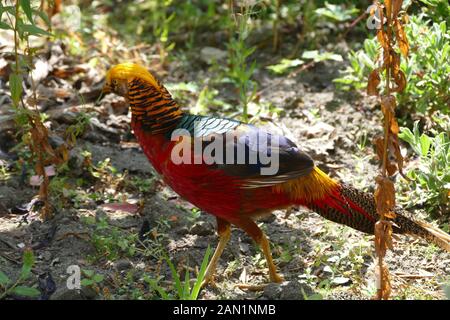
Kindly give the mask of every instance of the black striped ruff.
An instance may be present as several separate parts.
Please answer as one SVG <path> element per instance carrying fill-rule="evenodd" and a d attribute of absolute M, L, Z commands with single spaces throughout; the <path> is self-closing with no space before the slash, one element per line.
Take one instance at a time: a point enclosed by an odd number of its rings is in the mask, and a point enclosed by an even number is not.
<path fill-rule="evenodd" d="M 133 121 L 137 121 L 141 123 L 144 130 L 152 134 L 159 134 L 166 133 L 175 128 L 183 114 L 176 102 L 172 98 L 169 92 L 158 82 L 159 88 L 156 88 L 138 77 L 129 83 L 128 97 L 133 118 Z"/>

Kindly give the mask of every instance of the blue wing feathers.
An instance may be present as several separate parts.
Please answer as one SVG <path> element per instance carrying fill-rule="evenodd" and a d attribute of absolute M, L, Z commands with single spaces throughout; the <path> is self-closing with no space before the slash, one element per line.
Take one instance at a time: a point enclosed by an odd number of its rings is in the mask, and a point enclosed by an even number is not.
<path fill-rule="evenodd" d="M 176 129 L 184 129 L 188 131 L 193 139 L 202 139 L 204 149 L 211 141 L 211 136 L 218 136 L 223 135 L 225 143 L 223 152 L 224 156 L 231 146 L 234 150 L 234 163 L 221 163 L 212 165 L 212 168 L 221 169 L 227 174 L 238 178 L 243 181 L 242 186 L 245 188 L 255 188 L 275 185 L 310 173 L 314 166 L 313 160 L 305 153 L 300 150 L 292 141 L 285 137 L 272 134 L 262 129 L 231 119 L 216 118 L 207 116 L 185 115 L 180 122 Z M 261 169 L 269 165 L 262 162 L 261 157 L 278 157 L 279 169 L 274 175 L 261 175 Z M 238 158 L 238 152 L 245 151 L 245 164 L 240 164 L 237 162 Z M 226 134 L 232 132 L 237 138 L 230 139 Z M 256 159 L 256 162 L 250 162 L 250 159 Z"/>

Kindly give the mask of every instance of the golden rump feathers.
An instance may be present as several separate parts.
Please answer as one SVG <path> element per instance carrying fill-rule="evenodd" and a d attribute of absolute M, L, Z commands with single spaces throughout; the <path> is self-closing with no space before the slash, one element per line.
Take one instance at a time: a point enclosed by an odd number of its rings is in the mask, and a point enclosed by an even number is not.
<path fill-rule="evenodd" d="M 316 200 L 324 198 L 338 188 L 339 184 L 333 179 L 329 177 L 317 167 L 314 167 L 313 171 L 309 174 L 275 186 L 274 185 L 273 190 L 278 193 L 286 193 L 293 199 L 304 199 L 306 203 L 310 203 Z"/>

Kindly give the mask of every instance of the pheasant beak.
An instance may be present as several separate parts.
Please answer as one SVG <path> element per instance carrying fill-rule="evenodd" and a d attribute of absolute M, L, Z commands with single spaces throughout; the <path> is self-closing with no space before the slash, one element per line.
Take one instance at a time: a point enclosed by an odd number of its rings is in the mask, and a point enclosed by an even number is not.
<path fill-rule="evenodd" d="M 110 84 L 111 83 L 106 82 L 103 87 L 102 90 L 102 94 L 104 94 L 102 95 L 107 94 L 112 92 L 112 88 Z"/>

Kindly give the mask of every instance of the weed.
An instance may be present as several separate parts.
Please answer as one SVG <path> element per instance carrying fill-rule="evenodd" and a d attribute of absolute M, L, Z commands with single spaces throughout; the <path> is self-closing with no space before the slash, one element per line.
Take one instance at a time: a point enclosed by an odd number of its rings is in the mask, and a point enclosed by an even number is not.
<path fill-rule="evenodd" d="M 257 86 L 256 82 L 251 79 L 256 67 L 256 62 L 255 60 L 249 64 L 248 59 L 253 54 L 257 47 L 249 47 L 247 44 L 247 39 L 250 35 L 251 29 L 251 20 L 252 8 L 249 1 L 244 1 L 241 7 L 241 11 L 238 15 L 233 12 L 232 5 L 229 6 L 234 20 L 234 24 L 232 24 L 230 41 L 227 45 L 229 53 L 229 68 L 227 72 L 229 77 L 235 84 L 239 93 L 239 99 L 242 110 L 242 117 L 244 122 L 248 122 L 248 104 L 255 98 L 256 94 Z"/>
<path fill-rule="evenodd" d="M 163 300 L 172 300 L 176 299 L 183 300 L 196 300 L 200 291 L 202 282 L 203 282 L 210 255 L 212 250 L 209 246 L 206 251 L 197 277 L 191 289 L 189 270 L 187 269 L 185 272 L 185 278 L 182 282 L 174 265 L 168 257 L 169 256 L 165 255 L 164 259 L 167 263 L 171 271 L 172 278 L 174 282 L 174 293 L 169 292 L 157 283 L 161 280 L 161 278 L 153 279 L 147 276 L 144 277 L 144 280 L 150 285 L 152 289 L 160 295 Z"/>
<path fill-rule="evenodd" d="M 424 133 L 420 134 L 418 122 L 415 122 L 413 131 L 407 128 L 402 128 L 399 137 L 410 145 L 418 159 L 417 166 L 408 171 L 407 175 L 412 181 L 410 187 L 412 194 L 401 200 L 409 206 L 427 204 L 426 210 L 431 213 L 435 213 L 438 211 L 448 214 L 449 210 L 450 180 L 450 138 L 448 134 L 444 132 L 439 133 L 433 137 L 429 136 Z"/>
<path fill-rule="evenodd" d="M 91 287 L 95 289 L 98 289 L 98 285 L 103 282 L 104 278 L 105 277 L 101 274 L 96 273 L 92 270 L 82 269 L 82 273 L 84 276 L 80 283 L 83 286 Z"/>
<path fill-rule="evenodd" d="M 31 274 L 31 271 L 35 261 L 35 258 L 31 250 L 25 250 L 23 256 L 23 263 L 20 274 L 16 281 L 12 281 L 4 272 L 0 271 L 0 300 L 10 295 L 15 295 L 23 297 L 35 298 L 40 295 L 40 291 L 36 288 L 25 285 L 24 284 L 29 278 Z"/>
<path fill-rule="evenodd" d="M 450 66 L 447 62 L 450 58 L 450 46 L 447 22 L 431 22 L 426 14 L 412 15 L 410 22 L 405 26 L 407 37 L 415 47 L 410 53 L 410 58 L 401 62 L 401 70 L 405 73 L 408 83 L 406 89 L 398 95 L 398 102 L 403 114 L 408 115 L 408 113 L 423 115 L 430 113 L 431 114 L 439 110 L 445 114 L 449 113 L 450 98 L 448 92 L 450 85 Z M 334 80 L 341 89 L 362 89 L 367 87 L 366 80 L 370 72 L 374 67 L 373 61 L 377 55 L 378 49 L 376 38 L 364 40 L 363 48 L 355 52 L 351 52 L 348 57 L 350 65 L 343 73 L 341 77 Z"/>

